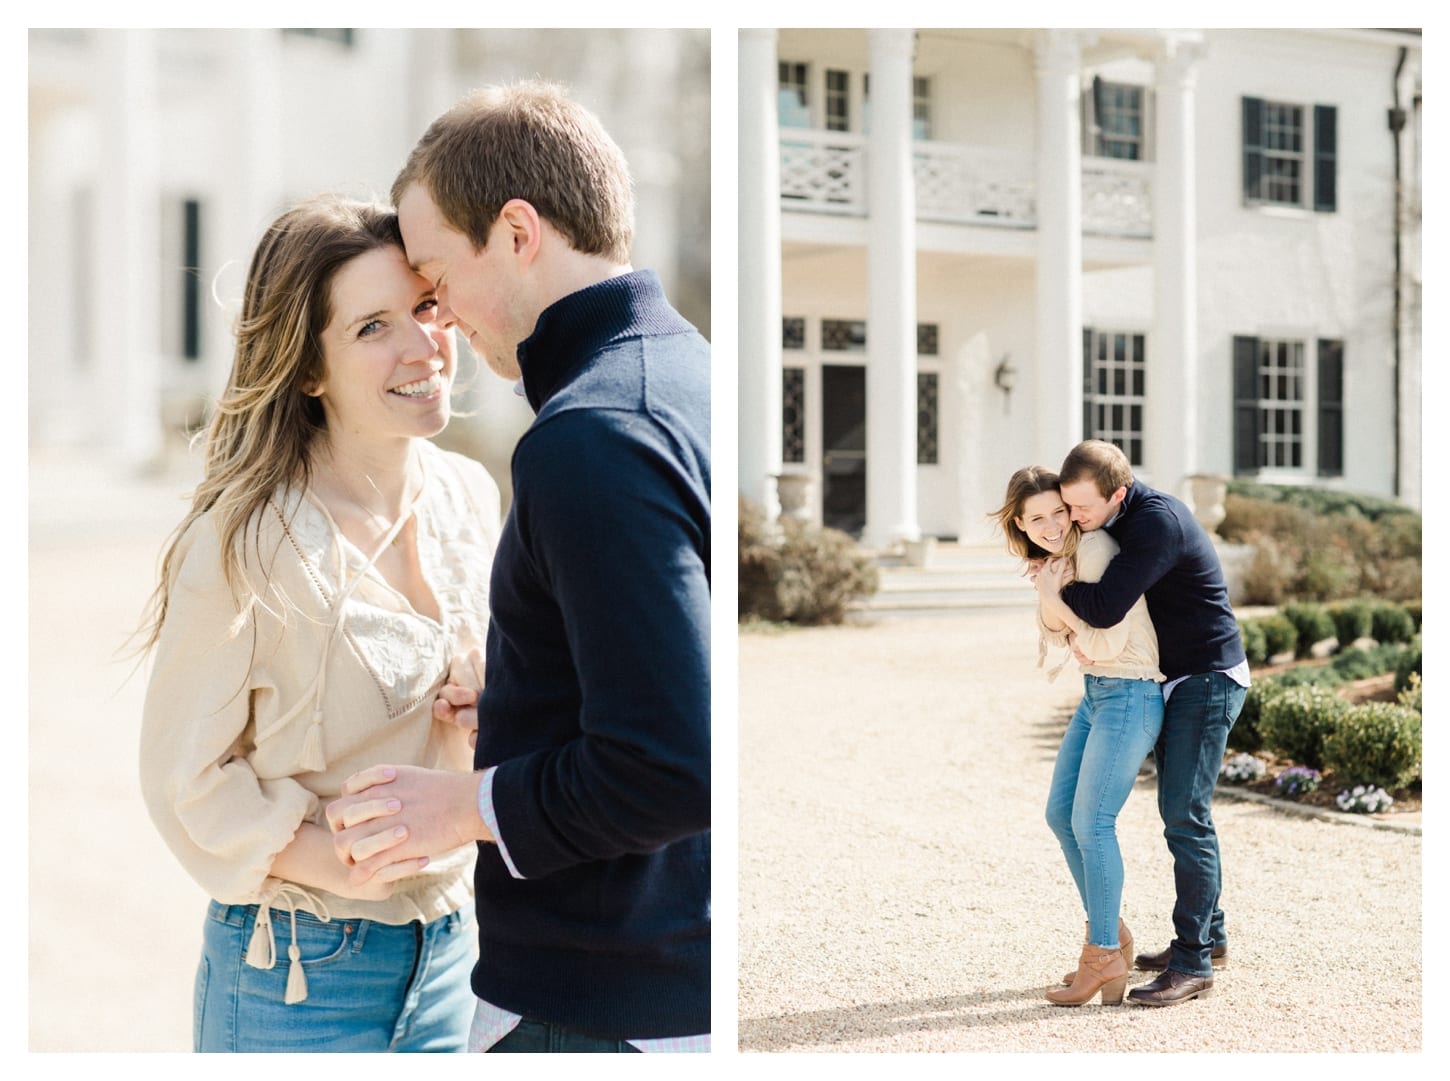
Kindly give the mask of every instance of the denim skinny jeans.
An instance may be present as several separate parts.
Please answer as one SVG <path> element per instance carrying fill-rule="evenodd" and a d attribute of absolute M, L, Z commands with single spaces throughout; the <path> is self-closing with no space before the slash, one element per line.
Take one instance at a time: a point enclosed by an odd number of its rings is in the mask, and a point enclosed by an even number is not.
<path fill-rule="evenodd" d="M 325 922 L 299 909 L 296 914 L 298 947 L 307 982 L 307 998 L 290 1006 L 284 1000 L 289 964 L 285 950 L 272 969 L 253 968 L 244 960 L 258 907 L 210 903 L 204 924 L 202 957 L 195 984 L 194 1046 L 197 1052 L 465 1052 L 476 999 L 470 987 L 470 974 L 477 952 L 477 933 L 472 904 L 432 922 L 395 925 L 337 917 Z M 277 942 L 291 943 L 290 914 L 284 910 L 272 912 Z"/>
<path fill-rule="evenodd" d="M 1159 738 L 1165 716 L 1160 684 L 1150 680 L 1116 678 L 1085 674 L 1083 697 L 1069 724 L 1060 746 L 1048 795 L 1046 817 L 1061 846 L 1088 918 L 1090 943 L 1110 949 L 1118 947 L 1118 922 L 1123 886 L 1123 864 L 1116 834 L 1116 819 L 1133 788 L 1138 771 Z"/>

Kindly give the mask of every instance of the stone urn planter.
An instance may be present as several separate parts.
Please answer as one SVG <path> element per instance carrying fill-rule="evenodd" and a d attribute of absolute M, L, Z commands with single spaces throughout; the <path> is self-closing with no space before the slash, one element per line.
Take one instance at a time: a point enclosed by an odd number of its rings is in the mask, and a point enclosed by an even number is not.
<path fill-rule="evenodd" d="M 810 521 L 814 486 L 817 479 L 814 474 L 798 473 L 782 473 L 777 478 L 777 490 L 782 516 L 789 517 L 802 521 Z"/>
<path fill-rule="evenodd" d="M 1213 535 L 1226 516 L 1225 503 L 1228 478 L 1220 475 L 1196 474 L 1187 477 L 1190 504 L 1196 518 L 1208 534 Z"/>

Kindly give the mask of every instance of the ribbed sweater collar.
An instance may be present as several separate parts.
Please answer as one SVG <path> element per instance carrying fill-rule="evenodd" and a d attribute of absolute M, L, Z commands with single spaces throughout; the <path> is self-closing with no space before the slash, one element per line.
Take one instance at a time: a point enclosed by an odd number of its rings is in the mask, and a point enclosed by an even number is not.
<path fill-rule="evenodd" d="M 669 305 L 656 272 L 646 269 L 612 277 L 561 298 L 541 313 L 532 334 L 517 346 L 517 356 L 523 379 L 525 395 L 535 413 L 576 374 L 589 357 L 613 342 L 641 336 L 680 333 L 694 329 Z"/>

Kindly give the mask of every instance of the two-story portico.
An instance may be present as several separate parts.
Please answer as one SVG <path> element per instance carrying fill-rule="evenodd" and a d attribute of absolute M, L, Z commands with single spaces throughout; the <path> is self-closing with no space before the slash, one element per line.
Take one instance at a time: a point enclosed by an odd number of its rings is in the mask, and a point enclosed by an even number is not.
<path fill-rule="evenodd" d="M 856 532 L 874 546 L 927 534 L 980 540 L 1010 470 L 1030 462 L 1052 465 L 1083 435 L 1119 441 L 1147 481 L 1178 493 L 1199 472 L 1325 481 L 1418 502 L 1418 383 L 1418 345 L 1404 342 L 1419 264 L 1396 266 L 1395 145 L 1384 118 L 1396 99 L 1417 118 L 1419 35 L 1384 31 L 811 30 L 740 31 L 740 485 L 745 496 Z"/>

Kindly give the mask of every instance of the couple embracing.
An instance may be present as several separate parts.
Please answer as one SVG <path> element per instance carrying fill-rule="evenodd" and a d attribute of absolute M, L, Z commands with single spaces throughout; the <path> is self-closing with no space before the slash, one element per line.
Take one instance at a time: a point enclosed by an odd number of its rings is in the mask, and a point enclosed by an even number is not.
<path fill-rule="evenodd" d="M 1220 564 L 1209 538 L 1184 502 L 1135 480 L 1128 458 L 1112 443 L 1090 439 L 1071 449 L 1058 474 L 1037 466 L 1020 469 L 1010 479 L 1004 503 L 993 515 L 1006 534 L 1009 550 L 1028 562 L 1039 597 L 1040 657 L 1053 646 L 1070 648 L 1083 673 L 1084 694 L 1062 740 L 1048 794 L 1046 818 L 1062 849 L 1086 914 L 1085 937 L 1077 968 L 1045 995 L 1055 1005 L 1079 1006 L 1099 996 L 1104 1005 L 1121 1004 L 1131 967 L 1160 974 L 1127 992 L 1128 1001 L 1147 1006 L 1169 1006 L 1210 993 L 1214 971 L 1227 960 L 1218 842 L 1210 806 L 1229 733 L 1245 698 L 1250 673 Z M 1149 752 L 1156 766 L 1158 805 L 1175 873 L 1174 936 L 1167 950 L 1134 955 L 1132 935 L 1120 917 L 1124 870 L 1115 821 Z"/>
<path fill-rule="evenodd" d="M 266 229 L 249 268 L 230 378 L 206 433 L 205 476 L 170 543 L 142 634 L 155 653 L 141 732 L 141 784 L 151 817 L 178 860 L 210 896 L 196 981 L 194 1043 L 196 1051 L 708 1051 L 710 1032 L 709 344 L 667 302 L 656 274 L 630 266 L 634 195 L 625 158 L 596 119 L 551 83 L 527 82 L 474 93 L 432 123 L 392 185 L 394 208 L 323 196 L 291 208 Z M 500 522 L 500 489 L 479 463 L 429 442 L 449 421 L 458 332 L 537 414 L 513 452 L 511 508 Z"/>

